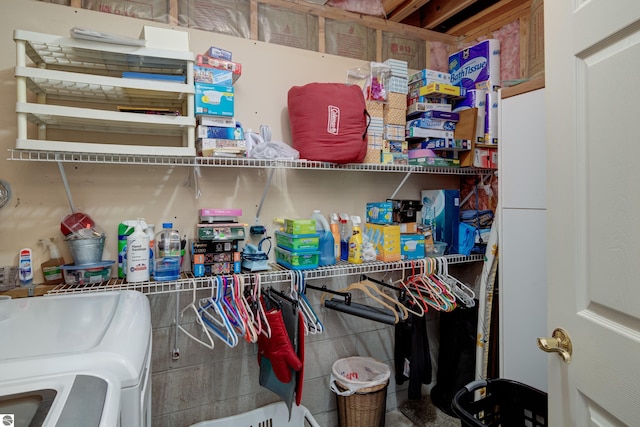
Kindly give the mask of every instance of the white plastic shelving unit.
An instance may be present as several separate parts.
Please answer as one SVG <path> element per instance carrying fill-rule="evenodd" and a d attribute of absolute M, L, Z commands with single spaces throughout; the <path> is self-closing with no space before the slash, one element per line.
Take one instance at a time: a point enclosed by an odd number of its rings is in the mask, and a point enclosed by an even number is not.
<path fill-rule="evenodd" d="M 20 30 L 14 30 L 14 40 L 16 44 L 17 126 L 16 149 L 64 152 L 105 153 L 136 155 L 195 156 L 194 138 L 195 132 L 193 69 L 194 53 L 187 51 L 165 50 L 90 41 Z M 88 142 L 83 138 L 82 142 L 48 139 L 48 131 L 55 129 L 78 131 L 84 137 L 89 132 L 120 133 L 167 137 L 180 142 L 173 145 L 134 145 L 115 142 Z M 156 80 L 122 78 L 123 71 L 185 76 L 185 83 Z M 179 116 L 134 113 L 118 111 L 118 106 L 165 108 L 181 112 Z M 30 131 L 38 137 L 30 136 L 29 122 L 35 124 L 37 130 Z"/>

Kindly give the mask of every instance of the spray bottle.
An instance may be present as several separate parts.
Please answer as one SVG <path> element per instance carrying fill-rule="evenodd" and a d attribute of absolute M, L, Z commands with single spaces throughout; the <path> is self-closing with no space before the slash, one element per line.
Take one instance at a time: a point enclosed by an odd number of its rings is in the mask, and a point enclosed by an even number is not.
<path fill-rule="evenodd" d="M 54 238 L 42 239 L 38 241 L 49 251 L 49 259 L 41 264 L 42 271 L 45 285 L 54 285 L 62 283 L 63 281 L 62 267 L 65 263 L 64 259 L 61 255 L 59 250 L 54 241 Z"/>
<path fill-rule="evenodd" d="M 320 235 L 319 240 L 319 247 L 320 251 L 319 262 L 319 266 L 333 265 L 336 261 L 335 252 L 335 243 L 333 235 L 330 229 L 330 226 L 326 219 L 320 210 L 314 210 L 310 219 L 316 220 L 316 232 Z"/>
<path fill-rule="evenodd" d="M 341 260 L 341 238 L 339 226 L 339 219 L 337 213 L 330 213 L 330 230 L 333 236 L 334 240 L 334 250 L 336 261 L 337 262 Z"/>
<path fill-rule="evenodd" d="M 348 263 L 359 264 L 363 263 L 363 259 L 362 254 L 363 243 L 362 232 L 360 226 L 361 221 L 359 216 L 352 215 L 350 218 L 352 223 L 352 235 L 349 240 L 349 245 Z"/>

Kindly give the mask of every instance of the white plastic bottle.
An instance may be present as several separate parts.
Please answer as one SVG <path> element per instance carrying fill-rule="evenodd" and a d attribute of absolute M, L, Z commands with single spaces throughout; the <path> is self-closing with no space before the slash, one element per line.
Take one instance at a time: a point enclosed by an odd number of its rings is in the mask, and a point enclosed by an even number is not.
<path fill-rule="evenodd" d="M 316 231 L 320 234 L 319 243 L 320 256 L 319 259 L 319 266 L 332 265 L 336 263 L 335 248 L 334 238 L 328 222 L 320 210 L 314 210 L 310 219 L 316 220 Z"/>
<path fill-rule="evenodd" d="M 149 270 L 149 237 L 145 232 L 140 219 L 137 222 L 133 233 L 127 237 L 127 261 L 126 278 L 127 282 L 136 282 L 147 281 L 150 279 Z"/>

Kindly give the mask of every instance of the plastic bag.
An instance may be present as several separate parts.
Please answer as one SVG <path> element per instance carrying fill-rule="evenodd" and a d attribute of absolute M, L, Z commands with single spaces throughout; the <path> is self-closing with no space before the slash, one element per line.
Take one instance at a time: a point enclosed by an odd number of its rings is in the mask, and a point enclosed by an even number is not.
<path fill-rule="evenodd" d="M 385 364 L 371 357 L 362 357 L 354 356 L 337 360 L 332 367 L 332 372 L 330 380 L 330 387 L 332 391 L 341 396 L 346 396 L 351 395 L 363 389 L 382 384 L 386 384 L 390 376 L 390 368 Z M 337 381 L 341 388 L 347 390 L 341 390 L 336 384 Z"/>

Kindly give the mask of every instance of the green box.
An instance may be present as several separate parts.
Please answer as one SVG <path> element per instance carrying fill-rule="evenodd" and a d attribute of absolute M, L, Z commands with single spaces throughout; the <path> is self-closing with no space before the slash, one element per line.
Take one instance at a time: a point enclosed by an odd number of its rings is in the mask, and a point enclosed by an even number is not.
<path fill-rule="evenodd" d="M 319 264 L 319 258 L 320 252 L 292 252 L 280 247 L 275 247 L 276 255 L 276 259 L 277 263 L 287 268 L 295 270 L 312 269 L 317 268 Z"/>
<path fill-rule="evenodd" d="M 319 233 L 301 235 L 285 233 L 284 232 L 276 231 L 275 233 L 277 246 L 295 252 L 311 252 L 319 250 Z"/>
<path fill-rule="evenodd" d="M 316 221 L 312 219 L 285 219 L 284 224 L 285 232 L 291 234 L 305 235 L 306 234 L 316 234 Z"/>

